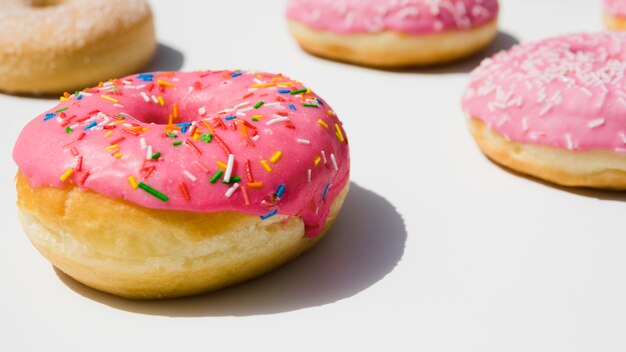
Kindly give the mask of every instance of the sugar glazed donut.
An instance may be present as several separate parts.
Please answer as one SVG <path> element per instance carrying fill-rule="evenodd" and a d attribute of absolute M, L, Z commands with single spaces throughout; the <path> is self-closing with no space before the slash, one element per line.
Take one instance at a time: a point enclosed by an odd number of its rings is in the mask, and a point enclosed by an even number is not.
<path fill-rule="evenodd" d="M 328 58 L 367 66 L 384 67 L 395 67 L 438 64 L 459 59 L 475 53 L 489 44 L 497 34 L 497 19 L 499 7 L 497 0 L 408 0 L 404 1 L 392 0 L 289 0 L 286 13 L 291 32 L 302 47 L 308 52 Z"/>
<path fill-rule="evenodd" d="M 156 48 L 156 42 L 151 11 L 145 0 L 0 0 L 0 85 L 0 91 L 23 94 L 58 94 L 68 91 L 72 92 L 111 78 L 123 76 L 138 71 L 151 59 Z"/>
<path fill-rule="evenodd" d="M 486 60 L 473 72 L 463 100 L 463 108 L 468 116 L 471 130 L 482 151 L 491 159 L 514 170 L 562 185 L 626 190 L 626 79 L 624 75 L 626 66 L 626 34 L 608 33 L 567 35 L 515 47 Z"/>
<path fill-rule="evenodd" d="M 260 275 L 295 257 L 319 241 L 334 221 L 346 196 L 349 185 L 349 155 L 346 135 L 336 115 L 326 102 L 300 83 L 280 75 L 234 71 L 204 71 L 189 73 L 169 72 L 142 74 L 111 81 L 64 98 L 60 104 L 29 122 L 18 138 L 13 155 L 19 169 L 16 179 L 20 217 L 25 231 L 37 249 L 57 267 L 80 282 L 100 290 L 131 298 L 157 298 L 189 295 L 213 290 Z"/>
<path fill-rule="evenodd" d="M 622 0 L 603 0 L 604 12 L 604 21 L 607 28 L 614 30 L 626 30 L 626 1 Z"/>

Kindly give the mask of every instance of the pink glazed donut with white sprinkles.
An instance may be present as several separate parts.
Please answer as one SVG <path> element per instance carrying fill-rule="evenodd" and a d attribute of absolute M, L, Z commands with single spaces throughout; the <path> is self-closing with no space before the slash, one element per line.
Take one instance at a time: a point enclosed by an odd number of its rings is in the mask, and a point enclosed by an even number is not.
<path fill-rule="evenodd" d="M 626 0 L 603 0 L 604 14 L 604 20 L 606 27 L 612 30 L 626 30 Z"/>
<path fill-rule="evenodd" d="M 260 275 L 299 255 L 319 241 L 336 218 L 349 189 L 349 157 L 347 137 L 340 122 L 328 103 L 299 82 L 278 74 L 231 71 L 145 73 L 109 81 L 98 86 L 61 97 L 61 102 L 28 123 L 17 140 L 13 155 L 19 169 L 16 179 L 20 217 L 25 231 L 37 249 L 58 268 L 80 282 L 103 291 L 131 298 L 158 298 L 190 295 L 213 290 Z"/>
<path fill-rule="evenodd" d="M 468 117 L 473 136 L 484 153 L 493 160 L 514 170 L 562 185 L 626 190 L 626 34 L 617 33 L 572 34 L 518 46 L 484 61 L 472 74 L 463 99 L 463 108 Z"/>
<path fill-rule="evenodd" d="M 497 23 L 499 4 L 497 0 L 289 0 L 287 7 L 286 14 L 291 32 L 302 47 L 310 53 L 328 58 L 367 66 L 382 67 L 395 67 L 438 64 L 459 59 L 475 53 L 489 44 L 497 34 Z"/>

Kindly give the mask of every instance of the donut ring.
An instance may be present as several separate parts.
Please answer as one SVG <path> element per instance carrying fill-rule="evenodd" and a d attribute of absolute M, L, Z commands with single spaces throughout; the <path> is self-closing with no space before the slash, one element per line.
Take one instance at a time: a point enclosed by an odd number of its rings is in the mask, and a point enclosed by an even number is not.
<path fill-rule="evenodd" d="M 156 49 L 156 43 L 151 10 L 145 0 L 0 0 L 0 91 L 23 94 L 60 94 L 67 90 L 71 92 L 110 78 L 122 76 L 138 71 L 149 62 Z"/>
<path fill-rule="evenodd" d="M 486 47 L 497 35 L 497 18 L 499 7 L 497 0 L 446 0 L 434 2 L 425 0 L 399 1 L 390 0 L 289 0 L 286 13 L 291 32 L 303 49 L 315 55 L 332 59 L 366 66 L 383 67 L 423 66 L 450 62 L 470 55 Z"/>
<path fill-rule="evenodd" d="M 622 48 L 626 47 L 626 33 L 598 33 L 594 34 L 573 34 L 521 45 L 486 60 L 473 72 L 463 100 L 463 108 L 470 120 L 470 128 L 480 148 L 491 159 L 514 170 L 561 185 L 626 190 L 626 93 L 622 88 L 626 87 L 625 68 L 626 56 Z"/>
<path fill-rule="evenodd" d="M 337 216 L 349 188 L 349 159 L 347 139 L 341 124 L 327 103 L 301 84 L 281 75 L 232 71 L 204 71 L 189 73 L 167 72 L 137 75 L 111 81 L 69 97 L 55 107 L 31 121 L 22 131 L 14 148 L 14 158 L 19 168 L 17 179 L 18 205 L 24 229 L 36 248 L 58 268 L 82 283 L 103 291 L 130 298 L 158 298 L 191 295 L 213 290 L 258 276 L 295 257 L 319 241 Z"/>
<path fill-rule="evenodd" d="M 612 30 L 626 30 L 626 2 L 619 0 L 603 0 L 604 14 L 604 20 L 606 27 Z"/>

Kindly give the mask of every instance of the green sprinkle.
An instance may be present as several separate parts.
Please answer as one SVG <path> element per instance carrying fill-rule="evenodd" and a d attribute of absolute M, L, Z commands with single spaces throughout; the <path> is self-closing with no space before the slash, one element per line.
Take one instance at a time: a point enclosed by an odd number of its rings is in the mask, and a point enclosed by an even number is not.
<path fill-rule="evenodd" d="M 119 119 L 124 120 L 125 118 L 124 116 L 118 113 L 119 114 L 113 115 Z"/>
<path fill-rule="evenodd" d="M 303 93 L 305 93 L 309 90 L 305 88 L 303 89 L 297 90 L 290 92 L 291 95 L 295 95 Z"/>
<path fill-rule="evenodd" d="M 155 197 L 165 202 L 169 201 L 169 197 L 151 187 L 146 184 L 142 182 L 138 183 L 138 187 L 144 190 Z"/>
<path fill-rule="evenodd" d="M 68 107 L 66 107 L 56 110 L 56 113 L 59 113 L 64 111 L 68 109 Z"/>
<path fill-rule="evenodd" d="M 303 104 L 304 107 L 319 108 L 317 104 Z"/>
<path fill-rule="evenodd" d="M 206 143 L 210 143 L 212 141 L 213 135 L 211 134 L 202 134 L 201 136 L 201 140 Z"/>
<path fill-rule="evenodd" d="M 182 141 L 177 141 L 173 143 L 173 147 L 174 146 L 176 147 L 181 145 L 182 143 Z"/>
<path fill-rule="evenodd" d="M 240 181 L 242 179 L 238 176 L 232 176 L 229 181 L 223 181 L 223 183 L 228 184 L 232 184 Z"/>
<path fill-rule="evenodd" d="M 70 128 L 72 127 L 67 126 L 69 127 L 66 127 L 65 132 L 69 134 L 70 133 L 74 131 Z"/>
<path fill-rule="evenodd" d="M 154 153 L 151 157 L 151 159 L 155 160 L 159 158 L 161 156 L 161 152 L 158 152 Z"/>
<path fill-rule="evenodd" d="M 173 133 L 169 132 L 165 134 L 167 135 L 167 136 L 171 138 L 177 138 L 177 135 Z"/>
<path fill-rule="evenodd" d="M 257 109 L 261 107 L 263 104 L 264 106 L 264 102 L 263 101 L 259 101 L 255 106 L 254 104 L 254 108 Z"/>
<path fill-rule="evenodd" d="M 214 184 L 215 183 L 216 183 L 219 178 L 223 175 L 224 171 L 220 169 L 211 177 L 210 182 Z"/>
<path fill-rule="evenodd" d="M 258 121 L 258 119 L 254 117 L 250 119 L 253 121 L 256 122 Z"/>
<path fill-rule="evenodd" d="M 80 95 L 79 94 L 79 91 L 75 91 L 74 94 L 76 96 Z"/>

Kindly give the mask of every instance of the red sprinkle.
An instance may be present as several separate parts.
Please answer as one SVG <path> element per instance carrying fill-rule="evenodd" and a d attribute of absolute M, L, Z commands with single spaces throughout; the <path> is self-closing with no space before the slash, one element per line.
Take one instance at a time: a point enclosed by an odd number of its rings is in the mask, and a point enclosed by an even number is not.
<path fill-rule="evenodd" d="M 192 151 L 198 155 L 199 155 L 203 154 L 201 152 L 196 146 L 190 139 L 186 139 L 185 141 L 185 145 L 189 147 Z"/>
<path fill-rule="evenodd" d="M 254 182 L 254 179 L 251 168 L 250 160 L 246 159 L 245 163 L 246 173 L 247 177 L 249 182 Z"/>
<path fill-rule="evenodd" d="M 118 143 L 123 141 L 124 139 L 125 141 L 125 137 L 121 136 L 123 137 L 120 137 L 114 140 L 110 141 L 110 145 L 118 144 Z"/>
<path fill-rule="evenodd" d="M 222 148 L 227 156 L 231 154 L 232 154 L 229 148 L 228 147 L 220 137 L 216 134 L 214 134 L 213 137 L 217 140 L 219 144 Z"/>
<path fill-rule="evenodd" d="M 179 188 L 181 192 L 182 193 L 184 198 L 188 201 L 191 199 L 190 196 L 188 189 L 185 183 L 183 182 L 182 181 L 179 185 Z"/>

